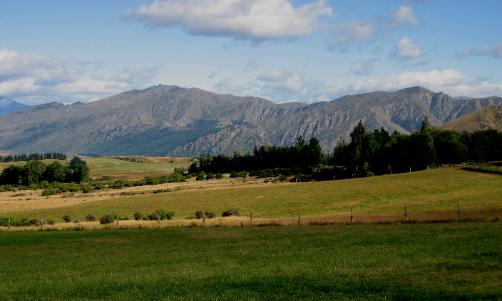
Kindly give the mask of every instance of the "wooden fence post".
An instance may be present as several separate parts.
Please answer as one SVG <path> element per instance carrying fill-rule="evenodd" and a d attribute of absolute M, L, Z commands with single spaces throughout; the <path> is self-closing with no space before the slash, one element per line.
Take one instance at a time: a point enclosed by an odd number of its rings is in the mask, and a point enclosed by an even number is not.
<path fill-rule="evenodd" d="M 299 210 L 297 213 L 297 224 L 300 225 L 301 221 L 301 217 L 300 212 Z"/>
<path fill-rule="evenodd" d="M 406 223 L 408 223 L 409 219 L 408 218 L 407 208 L 408 207 L 404 206 L 404 215 Z"/>
<path fill-rule="evenodd" d="M 253 213 L 251 210 L 249 214 L 250 218 L 250 222 L 252 226 L 253 223 Z"/>
<path fill-rule="evenodd" d="M 350 222 L 352 225 L 353 221 L 353 209 L 351 206 L 350 211 Z"/>
<path fill-rule="evenodd" d="M 203 216 L 203 220 L 202 223 L 204 224 L 206 220 L 206 216 L 205 211 L 202 211 Z"/>

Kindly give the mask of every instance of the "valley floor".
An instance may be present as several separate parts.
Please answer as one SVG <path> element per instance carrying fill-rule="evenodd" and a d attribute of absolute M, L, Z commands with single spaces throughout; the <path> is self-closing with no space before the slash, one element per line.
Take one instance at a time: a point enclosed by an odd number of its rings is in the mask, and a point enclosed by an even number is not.
<path fill-rule="evenodd" d="M 450 221 L 462 220 L 479 221 L 501 220 L 502 214 L 502 179 L 500 175 L 467 171 L 456 168 L 439 168 L 419 172 L 354 179 L 303 183 L 267 183 L 258 179 L 231 179 L 189 182 L 127 188 L 86 194 L 80 193 L 42 197 L 39 191 L 26 191 L 0 193 L 0 216 L 46 220 L 52 219 L 57 222 L 56 228 L 75 228 L 75 223 L 62 224 L 62 216 L 67 214 L 87 228 L 97 228 L 100 224 L 82 222 L 89 213 L 99 218 L 107 213 L 130 218 L 136 212 L 148 214 L 158 209 L 173 210 L 175 214 L 174 220 L 161 222 L 161 226 L 179 226 L 203 223 L 193 218 L 195 211 L 215 212 L 217 218 L 205 222 L 210 225 L 251 225 L 250 214 L 254 216 L 253 223 L 295 224 L 301 215 L 301 223 L 346 223 L 350 222 L 359 223 Z M 120 227 L 158 227 L 156 222 L 138 221 L 120 221 Z M 239 208 L 241 218 L 220 218 L 222 212 L 231 208 Z"/>
<path fill-rule="evenodd" d="M 18 233 L 0 232 L 0 295 L 2 300 L 233 300 L 355 300 L 500 300 L 502 296 L 502 223 L 463 223 L 456 224 L 375 225 L 329 226 L 175 228 L 171 229 L 151 230 L 33 232 Z"/>

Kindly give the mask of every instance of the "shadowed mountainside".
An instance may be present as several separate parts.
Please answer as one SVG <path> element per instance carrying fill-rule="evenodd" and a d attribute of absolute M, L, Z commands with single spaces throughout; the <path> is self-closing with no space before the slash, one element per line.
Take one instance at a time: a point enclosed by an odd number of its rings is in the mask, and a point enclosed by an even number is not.
<path fill-rule="evenodd" d="M 265 99 L 254 97 L 240 97 L 212 93 L 196 88 L 182 88 L 175 86 L 158 85 L 144 90 L 134 90 L 93 102 L 68 105 L 53 103 L 30 107 L 22 111 L 0 117 L 0 149 L 18 152 L 38 152 L 53 151 L 84 154 L 157 155 L 190 155 L 251 150 L 255 145 L 270 144 L 290 144 L 300 135 L 307 138 L 317 136 L 325 150 L 332 149 L 339 138 L 346 138 L 358 121 L 362 120 L 368 129 L 383 127 L 389 131 L 409 132 L 418 128 L 423 118 L 427 115 L 432 125 L 438 126 L 487 106 L 502 106 L 502 99 L 497 97 L 481 98 L 453 98 L 443 93 L 436 93 L 420 87 L 414 87 L 392 92 L 376 92 L 342 97 L 332 101 L 311 104 L 295 103 L 276 104 Z"/>

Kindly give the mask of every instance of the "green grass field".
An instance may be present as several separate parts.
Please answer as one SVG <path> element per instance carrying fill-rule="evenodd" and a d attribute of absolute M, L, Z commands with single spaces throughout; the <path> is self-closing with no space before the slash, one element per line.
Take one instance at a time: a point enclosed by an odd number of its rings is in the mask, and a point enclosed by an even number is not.
<path fill-rule="evenodd" d="M 441 168 L 418 172 L 356 179 L 292 184 L 264 184 L 259 186 L 213 189 L 203 189 L 121 197 L 97 202 L 89 202 L 73 206 L 50 209 L 13 212 L 4 215 L 61 221 L 63 215 L 68 214 L 74 217 L 92 214 L 99 216 L 106 214 L 131 215 L 135 212 L 149 213 L 161 208 L 175 211 L 177 219 L 183 219 L 194 214 L 197 209 L 219 213 L 230 208 L 239 208 L 244 215 L 252 210 L 255 217 L 270 218 L 295 216 L 299 210 L 302 215 L 310 216 L 343 213 L 353 208 L 355 214 L 381 214 L 401 212 L 406 205 L 411 218 L 416 213 L 434 211 L 454 211 L 458 203 L 463 210 L 502 210 L 502 179 L 500 175 L 472 172 L 454 168 Z"/>
<path fill-rule="evenodd" d="M 111 157 L 98 157 L 94 158 L 84 158 L 90 169 L 90 175 L 92 178 L 96 178 L 104 176 L 109 176 L 113 178 L 117 178 L 140 179 L 152 175 L 166 175 L 172 173 L 175 168 L 183 167 L 184 168 L 188 167 L 189 163 L 189 159 L 183 158 L 151 157 L 130 157 L 138 159 L 134 162 L 134 161 L 123 160 Z M 21 161 L 16 162 L 6 163 L 0 163 L 0 171 L 10 165 L 23 165 L 27 162 Z M 42 162 L 49 164 L 55 160 L 43 160 Z"/>
<path fill-rule="evenodd" d="M 157 230 L 142 230 L 0 233 L 0 300 L 201 300 L 334 300 L 500 300 L 502 296 L 502 223 L 468 223 L 464 224 L 364 225 L 261 227 L 229 228 L 222 227 L 200 228 L 177 228 Z"/>

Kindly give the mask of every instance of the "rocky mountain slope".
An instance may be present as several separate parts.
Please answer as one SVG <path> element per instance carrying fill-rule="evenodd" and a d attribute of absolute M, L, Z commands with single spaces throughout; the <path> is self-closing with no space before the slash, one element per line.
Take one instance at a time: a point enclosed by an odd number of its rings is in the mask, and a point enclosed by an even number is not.
<path fill-rule="evenodd" d="M 9 98 L 0 96 L 0 115 L 4 115 L 12 113 L 18 111 L 22 110 L 28 106 Z"/>
<path fill-rule="evenodd" d="M 464 98 L 454 98 L 442 93 L 436 93 L 420 87 L 414 87 L 392 92 L 378 92 L 347 96 L 331 101 L 311 104 L 295 103 L 277 104 L 261 98 L 215 94 L 195 88 L 158 85 L 144 90 L 134 90 L 90 103 L 78 103 L 67 105 L 53 103 L 30 107 L 22 111 L 0 117 L 0 150 L 20 152 L 40 152 L 53 151 L 84 154 L 99 154 L 190 155 L 251 150 L 255 145 L 270 144 L 290 144 L 300 135 L 307 138 L 316 135 L 327 152 L 334 147 L 338 139 L 346 138 L 359 119 L 370 129 L 383 127 L 390 131 L 410 132 L 418 128 L 422 119 L 427 116 L 433 125 L 438 126 L 481 108 L 494 105 L 502 107 L 502 99 L 495 97 L 478 99 Z"/>
<path fill-rule="evenodd" d="M 460 117 L 443 125 L 442 124 L 442 128 L 451 130 L 462 131 L 467 131 L 471 132 L 479 130 L 494 129 L 502 131 L 502 107 L 491 106 L 489 107 L 483 108 L 476 111 Z"/>

